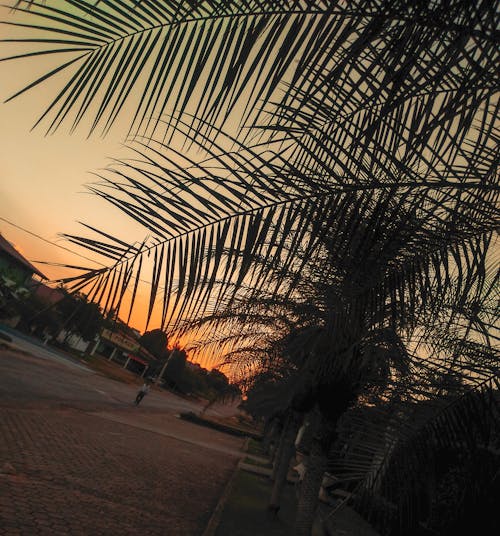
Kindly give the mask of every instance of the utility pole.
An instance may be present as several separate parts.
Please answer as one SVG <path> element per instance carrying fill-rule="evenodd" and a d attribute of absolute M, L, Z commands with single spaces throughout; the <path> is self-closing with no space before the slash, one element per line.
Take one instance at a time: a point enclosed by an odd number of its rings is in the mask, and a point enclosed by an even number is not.
<path fill-rule="evenodd" d="M 174 355 L 175 353 L 176 355 L 177 351 L 176 349 L 173 349 L 170 353 L 165 362 L 159 375 L 158 376 L 156 381 L 159 382 L 161 381 L 164 373 L 168 364 Z"/>

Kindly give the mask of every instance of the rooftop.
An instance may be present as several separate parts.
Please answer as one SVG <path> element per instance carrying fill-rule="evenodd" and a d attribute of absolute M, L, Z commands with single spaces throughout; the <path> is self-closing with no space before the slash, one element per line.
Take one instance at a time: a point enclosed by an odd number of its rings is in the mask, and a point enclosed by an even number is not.
<path fill-rule="evenodd" d="M 4 252 L 33 273 L 37 275 L 43 279 L 48 279 L 47 277 L 28 261 L 24 256 L 20 254 L 10 242 L 4 238 L 4 237 L 0 232 L 0 251 Z"/>

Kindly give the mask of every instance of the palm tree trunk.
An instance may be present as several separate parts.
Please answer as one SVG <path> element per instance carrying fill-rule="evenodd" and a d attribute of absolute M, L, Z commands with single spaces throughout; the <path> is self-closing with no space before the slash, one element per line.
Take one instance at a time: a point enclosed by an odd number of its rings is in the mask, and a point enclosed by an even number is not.
<path fill-rule="evenodd" d="M 327 463 L 327 456 L 318 438 L 314 438 L 311 445 L 305 474 L 301 484 L 299 502 L 298 501 L 294 536 L 311 536 L 312 528 L 316 512 L 318 502 L 318 498 Z"/>
<path fill-rule="evenodd" d="M 295 452 L 295 441 L 301 421 L 299 416 L 296 412 L 291 412 L 287 419 L 282 436 L 280 451 L 277 452 L 277 456 L 273 470 L 274 482 L 270 502 L 268 509 L 276 514 L 279 511 L 282 492 L 286 482 L 291 459 Z"/>
<path fill-rule="evenodd" d="M 273 465 L 273 469 L 270 477 L 272 481 L 276 481 L 276 476 L 278 469 L 279 462 L 282 453 L 285 440 L 287 424 L 288 422 L 288 417 L 284 421 L 283 427 L 280 433 L 278 441 L 273 453 L 272 461 Z"/>
<path fill-rule="evenodd" d="M 277 434 L 277 425 L 275 420 L 267 422 L 265 426 L 263 437 L 263 448 L 266 453 L 271 453 L 270 449 L 272 441 Z"/>

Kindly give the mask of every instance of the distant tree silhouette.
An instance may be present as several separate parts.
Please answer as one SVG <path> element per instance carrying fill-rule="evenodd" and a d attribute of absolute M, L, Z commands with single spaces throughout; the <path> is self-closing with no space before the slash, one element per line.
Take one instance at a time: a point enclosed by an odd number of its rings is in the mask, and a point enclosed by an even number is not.
<path fill-rule="evenodd" d="M 166 333 L 160 329 L 155 329 L 150 331 L 145 332 L 139 339 L 139 343 L 154 356 L 158 359 L 166 359 L 168 355 L 168 337 Z"/>
<path fill-rule="evenodd" d="M 170 383 L 175 387 L 178 387 L 183 377 L 186 366 L 187 359 L 187 355 L 186 351 L 178 347 L 174 347 L 171 351 L 168 357 L 168 360 L 163 377 Z"/>
<path fill-rule="evenodd" d="M 88 341 L 93 339 L 99 332 L 100 328 L 106 323 L 100 308 L 96 303 L 88 302 L 85 296 L 69 294 L 56 305 L 56 309 L 61 312 L 64 329 L 77 333 L 84 339 Z"/>

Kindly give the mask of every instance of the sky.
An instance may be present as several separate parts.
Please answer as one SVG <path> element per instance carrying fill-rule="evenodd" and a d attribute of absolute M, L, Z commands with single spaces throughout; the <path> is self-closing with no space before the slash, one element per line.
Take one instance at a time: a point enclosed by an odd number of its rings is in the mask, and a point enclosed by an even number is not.
<path fill-rule="evenodd" d="M 71 122 L 65 123 L 53 134 L 46 136 L 43 123 L 32 131 L 33 126 L 67 81 L 67 73 L 52 78 L 10 101 L 4 101 L 61 63 L 61 54 L 54 57 L 39 56 L 32 58 L 0 62 L 0 232 L 22 254 L 51 280 L 74 275 L 75 272 L 49 263 L 67 264 L 96 268 L 110 262 L 86 250 L 82 250 L 61 237 L 60 233 L 93 236 L 77 222 L 84 222 L 130 243 L 141 242 L 146 238 L 144 229 L 119 210 L 85 189 L 85 185 L 99 180 L 92 174 L 110 165 L 111 159 L 124 158 L 130 155 L 124 143 L 130 126 L 130 113 L 135 112 L 134 102 L 130 103 L 129 114 L 125 107 L 110 131 L 103 139 L 98 132 L 88 138 L 88 123 L 83 122 L 74 133 L 69 133 Z M 129 324 L 141 332 L 145 331 L 150 288 L 147 283 L 142 285 L 143 292 L 138 294 Z M 0 59 L 35 49 L 30 45 L 1 42 L 15 36 L 15 29 L 0 23 Z M 219 357 L 203 350 L 199 353 L 190 352 L 190 358 L 210 368 L 218 363 Z M 161 323 L 161 309 L 156 307 L 147 330 L 158 328 Z M 12 15 L 9 9 L 0 6 L 0 21 L 8 20 Z M 189 335 L 176 340 L 169 338 L 170 344 L 190 345 Z M 126 321 L 128 312 L 126 294 L 124 310 L 120 311 L 120 318 Z"/>
<path fill-rule="evenodd" d="M 84 127 L 70 135 L 65 125 L 54 134 L 46 136 L 43 127 L 30 130 L 58 89 L 61 80 L 49 81 L 7 103 L 3 102 L 37 77 L 37 73 L 46 70 L 49 60 L 36 58 L 35 60 L 27 60 L 0 62 L 0 233 L 52 280 L 71 274 L 65 269 L 35 262 L 63 263 L 97 267 L 97 258 L 62 239 L 60 233 L 86 234 L 78 222 L 82 221 L 128 238 L 143 239 L 143 234 L 128 218 L 96 196 L 86 191 L 85 185 L 97 180 L 93 173 L 109 165 L 110 159 L 127 155 L 123 142 L 126 135 L 126 125 L 118 123 L 105 138 L 95 135 L 89 138 Z M 0 43 L 0 58 L 18 52 L 19 47 Z M 139 329 L 144 329 L 142 320 L 143 312 L 140 307 L 130 323 Z M 8 27 L 0 24 L 0 39 L 8 38 L 11 34 Z M 0 8 L 0 20 L 5 20 L 10 14 L 6 8 Z M 84 259 L 60 247 L 70 249 L 95 260 Z"/>
<path fill-rule="evenodd" d="M 36 263 L 38 261 L 81 265 L 96 269 L 99 264 L 81 258 L 60 247 L 78 251 L 76 246 L 64 241 L 58 234 L 63 233 L 89 236 L 89 232 L 77 223 L 82 221 L 130 243 L 141 242 L 146 238 L 144 229 L 119 210 L 85 190 L 85 184 L 98 180 L 91 173 L 107 166 L 112 158 L 126 157 L 128 153 L 123 145 L 130 123 L 130 114 L 135 112 L 134 102 L 122 111 L 111 131 L 103 138 L 97 133 L 87 140 L 88 126 L 84 121 L 73 135 L 68 133 L 72 122 L 63 123 L 56 133 L 45 137 L 44 123 L 31 132 L 32 127 L 68 80 L 68 72 L 53 77 L 9 102 L 4 101 L 63 62 L 61 53 L 11 61 L 0 61 L 0 175 L 0 232 L 17 247 L 20 252 L 51 279 L 74 275 L 59 267 Z M 144 288 L 145 292 L 137 302 L 130 323 L 140 331 L 144 331 L 149 288 Z M 16 43 L 0 42 L 0 58 L 33 51 L 35 46 Z M 16 29 L 0 23 L 0 40 L 16 37 Z M 161 311 L 157 307 L 147 329 L 159 327 Z M 7 8 L 0 7 L 0 21 L 6 20 L 12 15 Z M 93 255 L 87 250 L 79 252 L 88 257 Z M 126 320 L 126 312 L 119 315 Z M 39 37 L 46 37 L 43 31 Z"/>

